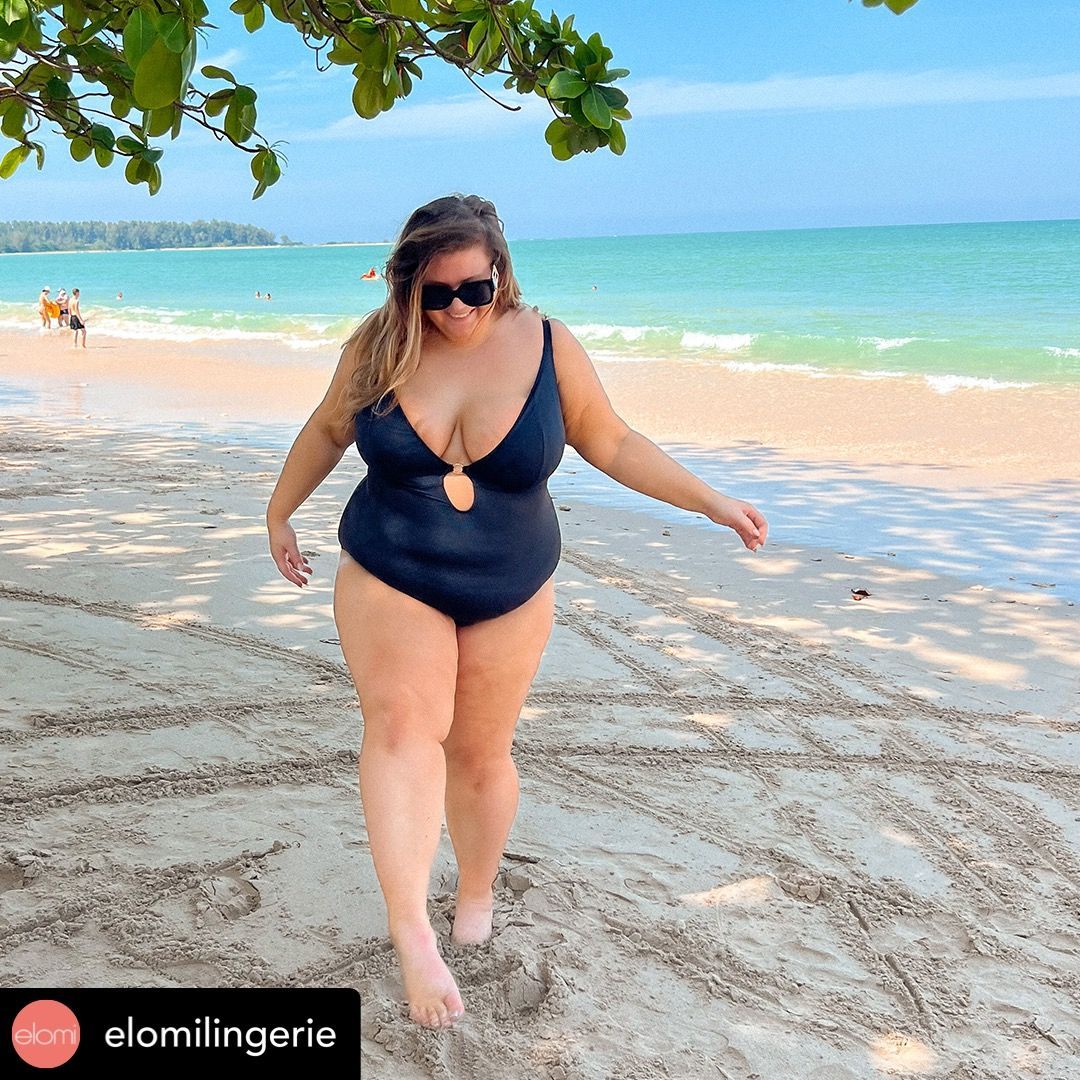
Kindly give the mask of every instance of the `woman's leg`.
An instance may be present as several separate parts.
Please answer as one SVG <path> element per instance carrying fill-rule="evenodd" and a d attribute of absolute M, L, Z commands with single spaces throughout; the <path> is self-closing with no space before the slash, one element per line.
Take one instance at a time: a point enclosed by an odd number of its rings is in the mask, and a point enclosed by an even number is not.
<path fill-rule="evenodd" d="M 342 551 L 335 581 L 334 610 L 341 646 L 358 692 L 365 725 L 359 764 L 360 790 L 371 853 L 386 904 L 389 934 L 399 960 L 412 1020 L 429 1027 L 444 1026 L 464 1010 L 458 989 L 439 953 L 426 911 L 430 869 L 440 838 L 445 780 L 445 760 L 441 744 L 451 724 L 457 663 L 456 626 L 449 617 L 380 581 Z"/>
<path fill-rule="evenodd" d="M 452 941 L 461 944 L 480 943 L 491 934 L 493 898 L 492 887 L 518 806 L 518 776 L 510 753 L 515 726 L 552 629 L 554 618 L 554 584 L 551 578 L 531 599 L 506 615 L 457 629 L 458 661 L 453 723 L 443 746 L 446 757 L 446 820 L 460 870 Z"/>

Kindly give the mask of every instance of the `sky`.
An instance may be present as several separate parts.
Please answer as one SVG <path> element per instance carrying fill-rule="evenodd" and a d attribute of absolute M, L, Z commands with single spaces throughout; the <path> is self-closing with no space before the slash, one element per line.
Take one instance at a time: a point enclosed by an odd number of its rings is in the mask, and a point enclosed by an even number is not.
<path fill-rule="evenodd" d="M 189 123 L 176 141 L 160 140 L 164 181 L 156 197 L 125 183 L 120 165 L 102 171 L 91 161 L 74 163 L 60 137 L 47 136 L 45 169 L 38 173 L 30 161 L 0 187 L 2 219 L 186 220 L 219 218 L 257 225 L 304 242 L 391 240 L 414 207 L 449 192 L 478 193 L 495 201 L 510 239 L 1080 217 L 1080 6 L 1073 0 L 923 0 L 901 17 L 846 0 L 684 0 L 675 5 L 629 0 L 567 0 L 553 8 L 585 37 L 597 30 L 629 76 L 617 84 L 630 96 L 626 153 L 619 158 L 606 149 L 555 162 L 542 138 L 552 114 L 543 99 L 503 89 L 501 76 L 486 80 L 488 92 L 521 110 L 508 112 L 483 96 L 455 68 L 430 58 L 410 97 L 370 122 L 352 112 L 350 69 L 316 70 L 314 54 L 293 30 L 271 19 L 254 35 L 219 0 L 209 0 L 215 30 L 208 31 L 197 62 L 223 65 L 258 91 L 259 129 L 271 142 L 281 141 L 289 162 L 279 183 L 253 202 L 248 156 Z"/>

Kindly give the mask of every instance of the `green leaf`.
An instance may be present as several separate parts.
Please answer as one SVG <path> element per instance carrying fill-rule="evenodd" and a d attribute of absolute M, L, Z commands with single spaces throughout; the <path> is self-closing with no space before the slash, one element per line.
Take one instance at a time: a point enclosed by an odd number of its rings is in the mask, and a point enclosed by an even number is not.
<path fill-rule="evenodd" d="M 579 97 L 588 89 L 588 85 L 578 72 L 566 69 L 562 69 L 555 74 L 548 84 L 547 91 L 549 97 L 561 99 L 567 99 Z"/>
<path fill-rule="evenodd" d="M 146 131 L 149 136 L 159 136 L 164 134 L 172 128 L 174 120 L 174 109 L 171 105 L 160 109 L 152 110 L 149 114 L 146 125 Z"/>
<path fill-rule="evenodd" d="M 207 115 L 213 117 L 218 116 L 228 105 L 235 91 L 230 89 L 224 89 L 215 92 L 208 97 L 204 105 L 204 110 Z"/>
<path fill-rule="evenodd" d="M 11 42 L 19 42 L 26 30 L 30 20 L 30 12 L 27 0 L 0 0 L 0 40 Z"/>
<path fill-rule="evenodd" d="M 352 94 L 352 102 L 354 109 L 358 115 L 366 119 L 372 119 L 382 111 L 382 90 L 381 77 L 377 72 L 363 71 L 357 77 Z"/>
<path fill-rule="evenodd" d="M 163 153 L 163 150 L 159 148 L 147 148 L 142 154 L 141 156 L 143 160 L 153 164 L 160 160 Z"/>
<path fill-rule="evenodd" d="M 625 93 L 617 88 L 608 86 L 598 86 L 597 90 L 607 103 L 612 110 L 622 108 L 627 104 L 629 99 Z"/>
<path fill-rule="evenodd" d="M 83 29 L 78 31 L 76 39 L 79 45 L 84 45 L 91 41 L 96 35 L 110 23 L 114 17 L 112 13 L 108 13 L 105 17 L 94 22 L 87 26 Z M 69 21 L 68 24 L 72 29 L 77 29 L 73 23 Z"/>
<path fill-rule="evenodd" d="M 241 106 L 254 105 L 257 98 L 256 91 L 251 87 L 247 85 L 238 85 L 234 93 L 235 99 Z"/>
<path fill-rule="evenodd" d="M 112 150 L 102 146 L 96 145 L 94 149 L 94 154 L 96 162 L 102 168 L 108 167 L 114 159 L 114 153 Z"/>
<path fill-rule="evenodd" d="M 559 142 L 551 145 L 551 150 L 552 154 L 557 160 L 564 161 L 570 160 L 574 155 L 567 142 Z"/>
<path fill-rule="evenodd" d="M 606 77 L 600 81 L 607 82 L 611 82 L 627 76 L 631 73 L 629 69 L 619 68 L 614 69 L 607 69 Z"/>
<path fill-rule="evenodd" d="M 104 125 L 95 123 L 91 125 L 90 138 L 95 145 L 104 147 L 111 150 L 115 144 L 115 138 L 111 129 Z"/>
<path fill-rule="evenodd" d="M 136 8 L 131 14 L 124 29 L 123 36 L 123 51 L 125 59 L 132 70 L 136 70 L 143 59 L 157 40 L 158 36 L 151 17 L 141 8 Z"/>
<path fill-rule="evenodd" d="M 611 51 L 604 46 L 600 34 L 597 32 L 590 36 L 587 43 L 589 47 L 601 63 L 605 63 L 614 56 Z"/>
<path fill-rule="evenodd" d="M 69 147 L 69 151 L 72 158 L 76 161 L 85 161 L 93 152 L 93 146 L 89 140 L 82 137 L 77 137 L 71 140 Z"/>
<path fill-rule="evenodd" d="M 569 130 L 569 125 L 556 117 L 547 127 L 545 131 L 545 140 L 551 147 L 558 143 L 565 143 L 567 139 Z"/>
<path fill-rule="evenodd" d="M 55 76 L 50 78 L 43 89 L 43 95 L 55 101 L 65 99 L 71 96 L 66 82 L 60 76 Z"/>
<path fill-rule="evenodd" d="M 157 39 L 144 56 L 136 70 L 132 89 L 136 104 L 143 110 L 157 109 L 178 101 L 183 88 L 182 63 L 180 55 L 168 49 L 163 40 Z"/>
<path fill-rule="evenodd" d="M 153 164 L 148 178 L 147 179 L 149 194 L 152 196 L 157 194 L 161 187 L 162 177 L 159 167 L 155 164 Z"/>
<path fill-rule="evenodd" d="M 140 162 L 138 158 L 131 158 L 128 162 L 125 168 L 125 178 L 129 183 L 134 185 L 139 182 L 139 174 L 138 169 Z"/>
<path fill-rule="evenodd" d="M 182 14 L 175 13 L 158 16 L 154 26 L 158 36 L 163 40 L 170 51 L 177 53 L 182 53 L 189 43 L 190 36 L 186 22 Z"/>
<path fill-rule="evenodd" d="M 481 45 L 487 34 L 488 28 L 488 23 L 484 20 L 475 22 L 469 34 L 467 45 L 467 51 L 470 56 L 476 55 Z"/>
<path fill-rule="evenodd" d="M 237 143 L 244 143 L 250 138 L 254 131 L 256 116 L 255 107 L 249 104 L 242 104 L 234 97 L 226 112 L 224 127 L 226 134 Z"/>
<path fill-rule="evenodd" d="M 620 156 L 624 153 L 626 146 L 626 139 L 624 130 L 619 122 L 613 119 L 609 132 L 609 146 L 613 153 Z"/>
<path fill-rule="evenodd" d="M 265 10 L 262 4 L 258 3 L 243 15 L 245 28 L 249 33 L 253 33 L 260 29 L 263 25 L 265 20 Z"/>
<path fill-rule="evenodd" d="M 275 183 L 280 179 L 281 173 L 281 168 L 276 156 L 272 151 L 268 151 L 268 156 L 264 167 L 262 180 L 269 186 Z"/>
<path fill-rule="evenodd" d="M 597 128 L 607 130 L 611 125 L 612 121 L 611 110 L 600 89 L 594 86 L 589 88 L 581 98 L 582 109 L 589 122 Z"/>
<path fill-rule="evenodd" d="M 326 55 L 330 62 L 341 65 L 350 65 L 359 63 L 362 59 L 362 54 L 356 47 L 342 38 L 337 37 L 333 46 Z"/>
<path fill-rule="evenodd" d="M 583 42 L 579 42 L 574 49 L 574 60 L 575 64 L 578 68 L 583 70 L 589 65 L 599 61 L 599 56 L 593 52 L 589 45 Z"/>
<path fill-rule="evenodd" d="M 229 81 L 235 85 L 237 80 L 234 77 L 228 70 L 212 65 L 206 65 L 201 68 L 202 75 L 207 78 L 222 79 Z"/>
<path fill-rule="evenodd" d="M 194 69 L 197 49 L 196 44 L 196 39 L 192 37 L 181 54 L 181 65 L 183 84 L 184 85 L 183 94 L 186 95 L 188 82 Z"/>
<path fill-rule="evenodd" d="M 13 138 L 21 136 L 23 132 L 26 110 L 25 105 L 20 101 L 15 101 L 6 111 L 0 124 L 0 130 L 6 136 Z"/>
<path fill-rule="evenodd" d="M 80 0 L 63 0 L 63 21 L 66 26 L 78 32 L 86 24 L 87 16 L 84 6 Z M 110 13 L 106 21 L 114 16 Z"/>
<path fill-rule="evenodd" d="M 138 155 L 144 150 L 144 144 L 137 140 L 129 136 L 120 136 L 115 143 L 115 149 L 120 152 L 126 155 Z"/>
<path fill-rule="evenodd" d="M 430 17 L 420 0 L 385 0 L 385 6 L 389 13 L 420 22 Z"/>
<path fill-rule="evenodd" d="M 32 149 L 27 145 L 18 145 L 7 152 L 0 162 L 0 179 L 9 179 L 16 170 L 29 155 Z"/>
<path fill-rule="evenodd" d="M 582 107 L 582 98 L 575 98 L 566 102 L 567 112 L 577 126 L 583 127 L 590 126 L 591 122 L 585 114 Z"/>

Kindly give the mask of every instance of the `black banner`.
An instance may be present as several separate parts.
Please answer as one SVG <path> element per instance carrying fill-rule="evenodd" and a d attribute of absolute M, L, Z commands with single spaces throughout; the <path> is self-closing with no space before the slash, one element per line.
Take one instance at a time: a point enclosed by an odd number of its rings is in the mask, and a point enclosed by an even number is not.
<path fill-rule="evenodd" d="M 168 1064 L 194 1073 L 211 1066 L 214 1074 L 259 1077 L 284 1068 L 315 1068 L 320 1080 L 359 1077 L 360 995 L 354 988 L 151 988 L 0 988 L 4 1034 L 1 1038 L 0 1076 L 113 1077 L 148 1077 Z"/>

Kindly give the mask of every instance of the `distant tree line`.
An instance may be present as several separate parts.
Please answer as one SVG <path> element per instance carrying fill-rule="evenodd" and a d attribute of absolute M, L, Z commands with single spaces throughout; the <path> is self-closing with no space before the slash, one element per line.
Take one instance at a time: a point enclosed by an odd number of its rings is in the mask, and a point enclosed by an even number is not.
<path fill-rule="evenodd" d="M 115 222 L 93 221 L 67 222 L 14 221 L 0 222 L 0 252 L 37 252 L 71 250 L 135 250 L 180 247 L 197 247 L 243 245 L 273 245 L 279 243 L 272 232 L 253 226 L 218 220 L 191 222 L 157 221 L 123 221 Z M 290 244 L 288 237 L 282 236 L 280 243 Z"/>

